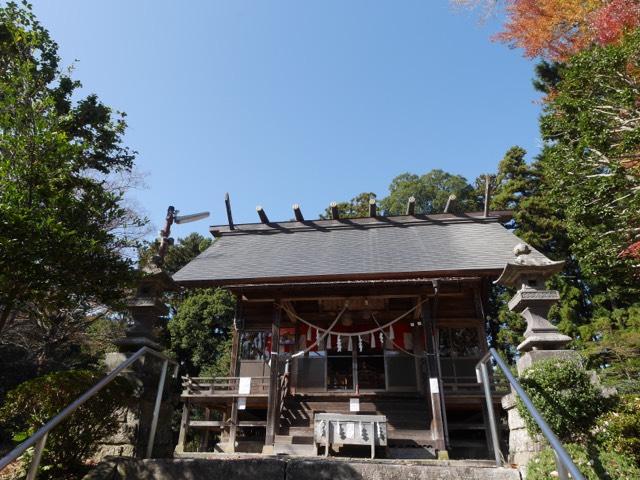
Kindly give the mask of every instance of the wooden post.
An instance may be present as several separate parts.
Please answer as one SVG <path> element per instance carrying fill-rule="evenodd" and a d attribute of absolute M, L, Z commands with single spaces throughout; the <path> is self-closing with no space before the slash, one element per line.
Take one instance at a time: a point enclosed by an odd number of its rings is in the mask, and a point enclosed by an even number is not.
<path fill-rule="evenodd" d="M 443 400 L 436 356 L 436 353 L 439 346 L 436 343 L 436 333 L 435 324 L 431 310 L 431 305 L 428 303 L 423 305 L 422 312 L 422 320 L 425 337 L 426 363 L 428 378 L 428 384 L 424 386 L 428 388 L 432 414 L 431 431 L 434 442 L 434 446 L 438 451 L 438 457 L 447 457 L 444 428 L 443 407 Z"/>
<path fill-rule="evenodd" d="M 278 360 L 279 356 L 279 338 L 281 315 L 281 310 L 278 305 L 274 304 L 270 359 L 270 382 L 268 399 L 267 420 L 265 439 L 265 445 L 273 445 L 279 422 L 279 385 L 278 376 L 279 364 Z"/>
<path fill-rule="evenodd" d="M 332 215 L 332 219 L 336 220 L 340 218 L 339 211 L 338 207 L 336 202 L 331 202 L 330 205 L 330 207 Z"/>
<path fill-rule="evenodd" d="M 183 406 L 182 418 L 181 419 L 180 429 L 178 442 L 176 448 L 176 453 L 184 453 L 186 443 L 188 428 L 190 412 L 189 411 L 189 404 L 187 400 Z"/>
<path fill-rule="evenodd" d="M 257 212 L 261 221 L 261 223 L 268 224 L 269 222 L 268 216 L 262 207 L 263 206 L 257 206 L 256 209 Z"/>
<path fill-rule="evenodd" d="M 416 200 L 414 196 L 410 196 L 407 202 L 406 213 L 406 215 L 411 215 L 412 217 L 415 213 L 415 204 Z"/>
<path fill-rule="evenodd" d="M 203 432 L 201 438 L 199 451 L 204 453 L 207 449 L 209 441 L 209 430 L 207 427 Z M 208 421 L 211 420 L 211 410 L 209 407 L 205 407 L 204 420 Z"/>
<path fill-rule="evenodd" d="M 374 198 L 370 198 L 369 201 L 369 216 L 372 217 L 376 217 L 377 215 L 377 208 L 376 199 Z"/>
<path fill-rule="evenodd" d="M 228 221 L 229 229 L 234 231 L 235 227 L 234 222 L 233 222 L 231 206 L 230 201 L 229 192 L 225 193 L 225 205 Z"/>
<path fill-rule="evenodd" d="M 298 204 L 293 204 L 293 210 L 296 221 L 300 222 L 304 222 L 304 217 L 301 211 L 300 205 Z"/>
<path fill-rule="evenodd" d="M 235 452 L 235 445 L 237 433 L 238 414 L 237 399 L 236 397 L 231 397 L 231 406 L 228 418 L 229 420 L 229 426 L 228 443 L 230 452 Z M 229 373 L 231 377 L 238 377 L 240 368 L 239 354 L 240 348 L 240 341 L 241 331 L 234 327 L 233 333 L 232 350 L 231 354 L 230 371 Z M 241 299 L 237 297 L 238 306 L 236 312 L 236 319 L 242 315 L 242 306 Z"/>
<path fill-rule="evenodd" d="M 488 217 L 489 213 L 490 195 L 490 178 L 489 174 L 485 174 L 485 184 L 484 205 L 484 217 Z"/>
<path fill-rule="evenodd" d="M 230 422 L 229 441 L 229 453 L 234 453 L 237 433 L 238 417 L 238 399 L 232 396 L 232 402 Z"/>

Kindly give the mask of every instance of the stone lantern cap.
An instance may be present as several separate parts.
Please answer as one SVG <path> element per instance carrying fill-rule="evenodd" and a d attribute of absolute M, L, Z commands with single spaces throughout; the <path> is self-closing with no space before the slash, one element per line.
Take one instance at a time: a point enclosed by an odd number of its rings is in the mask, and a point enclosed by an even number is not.
<path fill-rule="evenodd" d="M 495 283 L 508 287 L 517 289 L 530 288 L 541 290 L 544 286 L 544 281 L 553 275 L 562 271 L 565 261 L 553 261 L 545 257 L 541 258 L 537 258 L 530 255 L 532 251 L 531 247 L 524 243 L 519 243 L 513 250 L 516 257 L 514 261 L 507 263 L 501 275 Z"/>

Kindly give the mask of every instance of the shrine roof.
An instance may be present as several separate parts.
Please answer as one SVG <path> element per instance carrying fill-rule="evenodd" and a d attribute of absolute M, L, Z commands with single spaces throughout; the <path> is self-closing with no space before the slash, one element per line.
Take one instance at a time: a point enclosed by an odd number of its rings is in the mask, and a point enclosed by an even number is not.
<path fill-rule="evenodd" d="M 482 275 L 497 277 L 508 262 L 514 259 L 513 247 L 523 242 L 501 224 L 508 212 L 494 212 L 485 218 L 481 213 L 400 216 L 386 217 L 381 216 L 352 219 L 275 222 L 210 227 L 215 240 L 209 248 L 176 273 L 173 278 L 177 283 L 187 286 L 205 286 L 318 281 L 433 277 L 451 275 L 463 276 Z M 532 248 L 532 258 L 547 259 L 544 255 Z"/>

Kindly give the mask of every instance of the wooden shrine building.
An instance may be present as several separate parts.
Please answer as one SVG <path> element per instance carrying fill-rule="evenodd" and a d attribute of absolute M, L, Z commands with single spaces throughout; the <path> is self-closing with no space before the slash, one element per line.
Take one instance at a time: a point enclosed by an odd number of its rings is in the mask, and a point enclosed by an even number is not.
<path fill-rule="evenodd" d="M 513 248 L 522 241 L 502 226 L 507 212 L 489 214 L 378 216 L 354 219 L 304 220 L 298 209 L 295 221 L 271 222 L 260 209 L 261 223 L 211 227 L 215 241 L 212 246 L 174 275 L 174 281 L 185 287 L 225 287 L 237 297 L 231 371 L 228 378 L 185 378 L 183 397 L 185 404 L 178 455 L 186 450 L 188 432 L 201 431 L 201 451 L 207 451 L 209 431 L 220 432 L 218 451 L 244 451 L 315 455 L 314 416 L 320 412 L 386 416 L 389 456 L 447 452 L 453 456 L 481 457 L 489 455 L 486 436 L 487 424 L 482 392 L 476 380 L 475 365 L 486 351 L 485 316 L 490 285 L 513 258 Z M 532 257 L 543 261 L 547 258 L 533 249 Z"/>

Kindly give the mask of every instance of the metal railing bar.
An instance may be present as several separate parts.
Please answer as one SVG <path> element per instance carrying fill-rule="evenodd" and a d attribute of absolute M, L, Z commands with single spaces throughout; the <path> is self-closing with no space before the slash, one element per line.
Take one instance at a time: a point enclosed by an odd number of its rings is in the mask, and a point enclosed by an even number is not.
<path fill-rule="evenodd" d="M 172 363 L 176 363 L 175 361 L 162 353 L 151 349 L 145 346 L 136 352 L 130 357 L 123 362 L 60 412 L 36 431 L 31 437 L 17 446 L 0 460 L 0 471 L 18 458 L 29 448 L 43 439 L 42 444 L 43 449 L 47 434 L 69 416 L 78 408 L 100 391 L 107 385 L 114 380 L 115 377 L 142 357 L 147 354 L 155 356 Z"/>
<path fill-rule="evenodd" d="M 160 377 L 154 407 L 152 420 L 146 454 L 146 458 L 151 458 L 153 450 L 159 415 L 162 399 L 167 371 L 169 362 L 165 359 L 163 363 Z"/>
<path fill-rule="evenodd" d="M 45 433 L 38 441 L 36 445 L 33 458 L 27 475 L 26 480 L 35 480 L 46 442 L 48 434 L 49 433 Z"/>
<path fill-rule="evenodd" d="M 485 397 L 490 429 L 491 433 L 492 447 L 497 467 L 502 465 L 501 451 L 498 438 L 498 434 L 494 409 L 493 406 L 493 398 L 492 398 L 488 371 L 486 362 L 484 362 L 479 365 Z"/>
<path fill-rule="evenodd" d="M 556 456 L 556 461 L 560 478 L 566 478 L 567 470 L 575 480 L 586 480 L 571 458 L 559 439 L 554 433 L 517 380 L 513 375 L 507 365 L 494 348 L 490 348 L 488 353 L 478 362 L 477 368 L 484 364 L 486 369 L 486 363 L 490 357 L 494 359 L 515 391 L 550 444 L 553 449 Z"/>

